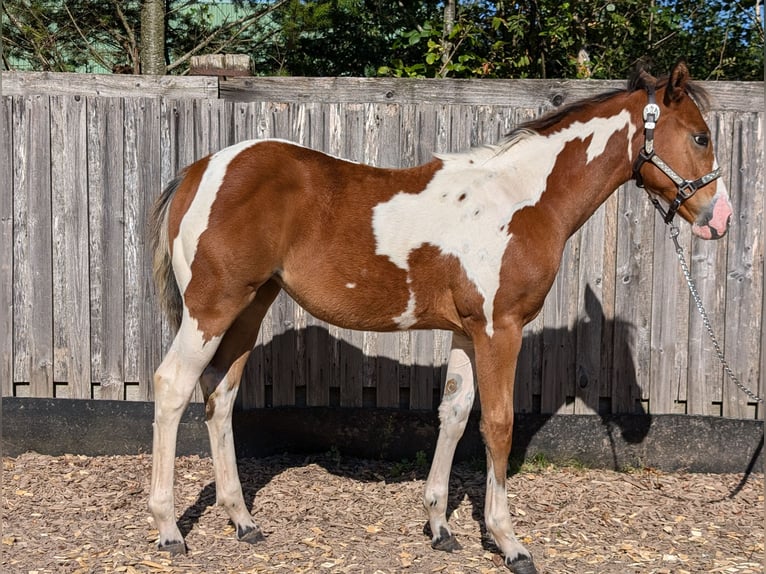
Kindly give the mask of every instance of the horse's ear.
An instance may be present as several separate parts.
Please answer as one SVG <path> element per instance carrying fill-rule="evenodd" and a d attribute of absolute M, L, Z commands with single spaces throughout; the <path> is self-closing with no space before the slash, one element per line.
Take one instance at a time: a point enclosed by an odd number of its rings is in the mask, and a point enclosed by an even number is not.
<path fill-rule="evenodd" d="M 654 86 L 656 83 L 656 78 L 650 74 L 652 63 L 649 57 L 642 57 L 636 61 L 629 79 L 628 86 L 630 91 L 641 89 L 645 90 L 649 86 Z"/>
<path fill-rule="evenodd" d="M 687 83 L 690 79 L 690 74 L 685 60 L 679 60 L 671 70 L 664 98 L 665 104 L 668 105 L 672 102 L 676 102 L 680 100 L 686 92 Z"/>

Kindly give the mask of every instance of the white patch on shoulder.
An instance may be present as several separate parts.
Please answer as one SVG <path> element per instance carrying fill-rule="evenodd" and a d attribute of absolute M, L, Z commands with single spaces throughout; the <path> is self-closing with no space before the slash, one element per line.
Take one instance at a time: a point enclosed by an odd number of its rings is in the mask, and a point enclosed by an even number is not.
<path fill-rule="evenodd" d="M 191 266 L 195 256 L 200 236 L 208 226 L 209 214 L 230 163 L 242 151 L 265 140 L 246 140 L 221 150 L 211 156 L 193 199 L 180 224 L 179 232 L 173 243 L 173 266 L 181 293 L 183 294 L 191 279 Z"/>
<path fill-rule="evenodd" d="M 493 336 L 493 304 L 499 286 L 502 258 L 510 238 L 507 227 L 515 213 L 524 207 L 534 205 L 540 200 L 559 155 L 567 143 L 577 139 L 584 141 L 591 138 L 586 151 L 588 163 L 602 154 L 612 135 L 627 127 L 627 151 L 631 154 L 631 143 L 635 130 L 628 110 L 607 118 L 594 118 L 584 123 L 575 122 L 566 128 L 544 137 L 532 131 L 503 146 L 487 146 L 464 153 L 440 156 L 444 164 L 424 190 L 417 194 L 400 192 L 387 201 L 379 204 L 373 210 L 372 225 L 376 243 L 376 254 L 387 257 L 398 267 L 408 272 L 410 252 L 428 244 L 438 247 L 443 254 L 457 257 L 470 280 L 484 299 L 483 308 L 488 336 Z M 415 297 L 411 290 L 407 310 L 393 320 L 402 328 L 415 323 Z"/>
<path fill-rule="evenodd" d="M 346 283 L 345 287 L 349 289 L 353 289 L 356 288 L 356 283 L 350 282 L 348 283 Z"/>

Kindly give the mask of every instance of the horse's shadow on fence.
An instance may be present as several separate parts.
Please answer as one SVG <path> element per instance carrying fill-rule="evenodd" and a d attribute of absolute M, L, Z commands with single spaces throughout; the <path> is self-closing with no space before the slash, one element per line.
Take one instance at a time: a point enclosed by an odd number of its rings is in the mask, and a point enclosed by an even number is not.
<path fill-rule="evenodd" d="M 436 404 L 431 411 L 401 411 L 374 409 L 359 409 L 349 417 L 343 409 L 293 409 L 291 414 L 275 409 L 264 409 L 235 413 L 235 439 L 240 460 L 240 476 L 246 501 L 251 509 L 259 491 L 283 470 L 296 464 L 316 463 L 333 473 L 359 480 L 380 480 L 380 472 L 371 473 L 365 466 L 345 463 L 348 457 L 371 455 L 390 460 L 408 459 L 410 463 L 397 466 L 408 470 L 383 477 L 390 482 L 427 478 L 428 464 L 412 464 L 416 451 L 396 450 L 403 445 L 416 444 L 431 460 L 439 425 Z M 609 350 L 606 363 L 598 366 L 601 378 L 600 388 L 616 390 L 632 405 L 632 416 L 626 417 L 612 412 L 613 401 L 593 392 L 579 397 L 592 413 L 597 413 L 612 452 L 612 466 L 618 471 L 621 466 L 616 446 L 618 432 L 623 443 L 641 443 L 649 431 L 651 416 L 641 407 L 641 396 L 631 352 L 632 324 L 619 320 L 607 320 L 597 299 L 589 290 L 586 299 L 587 316 L 571 329 L 548 329 L 525 336 L 521 353 L 537 350 L 546 361 L 546 353 L 555 353 L 557 348 L 571 345 L 577 334 L 588 337 L 590 329 L 597 329 Z M 484 504 L 483 481 L 467 480 L 465 476 L 484 475 L 484 451 L 478 430 L 478 413 L 474 413 L 456 455 L 457 461 L 469 461 L 453 472 L 450 484 L 450 514 L 466 496 L 471 500 L 474 518 L 481 523 Z M 517 415 L 509 471 L 517 473 L 535 445 L 535 438 L 558 410 L 565 409 L 575 396 L 556 391 L 560 404 L 545 403 L 549 413 L 535 412 Z M 306 341 L 328 341 L 332 338 L 324 328 L 310 327 L 302 332 L 291 331 L 275 336 L 262 350 L 267 357 L 275 349 L 295 348 Z M 215 485 L 211 483 L 204 487 L 195 503 L 186 509 L 179 522 L 182 533 L 187 535 L 204 511 L 215 503 Z M 342 340 L 331 340 L 350 361 L 360 365 L 365 359 L 361 350 Z M 439 366 L 406 366 L 415 370 L 411 376 L 439 378 L 444 370 Z M 402 366 L 390 359 L 377 358 L 378 366 L 379 372 L 395 372 Z M 303 457 L 273 457 L 263 461 L 246 458 L 286 452 Z M 343 414 L 344 423 L 339 426 L 332 419 L 332 413 Z M 292 434 L 296 439 L 279 440 L 280 434 Z M 542 380 L 541 395 L 549 391 Z M 411 433 L 416 433 L 418 440 L 413 442 Z M 538 409 L 543 401 L 534 401 Z M 582 382 L 572 382 L 571 389 Z M 257 517 L 267 523 L 268 517 Z"/>

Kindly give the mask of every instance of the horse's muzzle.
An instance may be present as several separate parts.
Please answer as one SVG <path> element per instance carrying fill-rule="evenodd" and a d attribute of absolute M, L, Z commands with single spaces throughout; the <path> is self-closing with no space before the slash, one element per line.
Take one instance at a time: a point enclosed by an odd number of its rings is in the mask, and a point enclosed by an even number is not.
<path fill-rule="evenodd" d="M 722 237 L 727 233 L 733 212 L 728 196 L 716 194 L 713 199 L 710 206 L 698 217 L 696 222 L 692 225 L 692 232 L 699 237 L 706 239 L 718 239 Z"/>

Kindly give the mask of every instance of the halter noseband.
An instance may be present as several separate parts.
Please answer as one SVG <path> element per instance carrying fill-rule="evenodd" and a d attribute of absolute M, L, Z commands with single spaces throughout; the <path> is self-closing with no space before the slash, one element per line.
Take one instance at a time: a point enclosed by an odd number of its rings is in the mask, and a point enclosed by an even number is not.
<path fill-rule="evenodd" d="M 654 130 L 660 115 L 660 109 L 656 102 L 654 86 L 647 86 L 648 102 L 643 111 L 645 141 L 636 161 L 633 166 L 633 176 L 638 187 L 644 188 L 643 178 L 640 171 L 644 164 L 648 162 L 653 164 L 669 178 L 677 186 L 677 195 L 666 211 L 656 197 L 649 194 L 650 201 L 663 216 L 666 224 L 670 224 L 682 203 L 692 197 L 698 190 L 721 176 L 721 168 L 719 167 L 707 174 L 695 180 L 684 179 L 659 157 L 654 150 Z"/>

